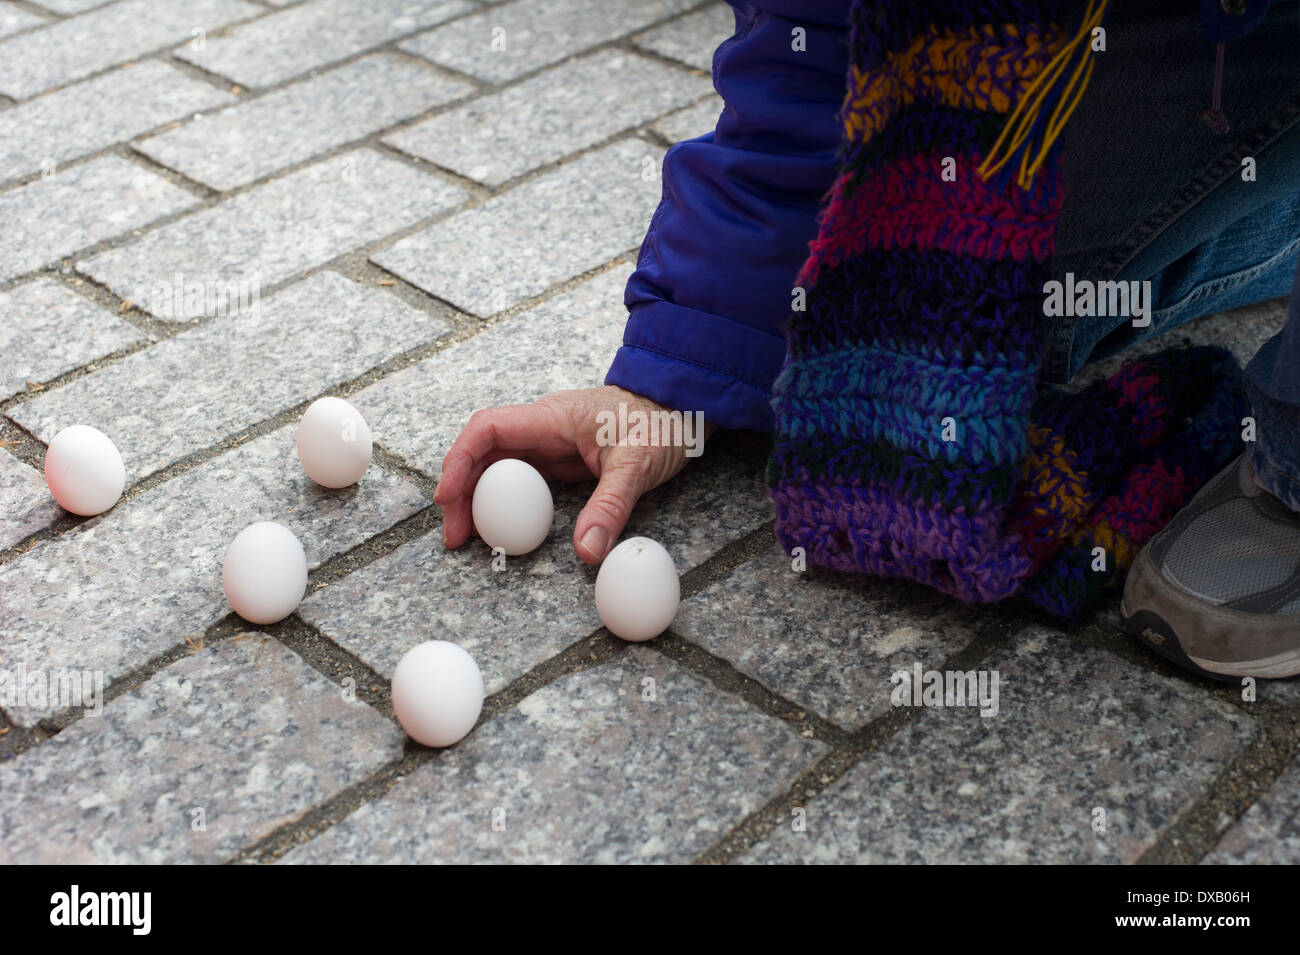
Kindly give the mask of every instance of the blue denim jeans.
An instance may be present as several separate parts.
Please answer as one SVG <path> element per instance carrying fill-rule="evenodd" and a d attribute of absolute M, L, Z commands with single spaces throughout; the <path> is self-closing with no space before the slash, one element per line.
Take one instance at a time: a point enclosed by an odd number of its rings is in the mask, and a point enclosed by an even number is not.
<path fill-rule="evenodd" d="M 1200 115 L 1211 101 L 1216 51 L 1201 38 L 1198 4 L 1184 0 L 1116 0 L 1107 19 L 1108 51 L 1097 55 L 1096 74 L 1064 135 L 1069 191 L 1058 229 L 1054 272 L 1091 280 L 1150 281 L 1150 324 L 1139 329 L 1125 316 L 1047 319 L 1045 374 L 1050 381 L 1068 382 L 1086 362 L 1108 356 L 1201 316 L 1292 294 L 1285 329 L 1262 347 L 1245 369 L 1257 439 L 1247 447 L 1261 481 L 1292 508 L 1300 510 L 1300 31 L 1300 2 L 1275 3 L 1257 30 L 1226 46 L 1221 101 L 1231 128 L 1225 133 L 1213 131 Z M 1246 158 L 1254 160 L 1254 181 L 1242 178 Z"/>

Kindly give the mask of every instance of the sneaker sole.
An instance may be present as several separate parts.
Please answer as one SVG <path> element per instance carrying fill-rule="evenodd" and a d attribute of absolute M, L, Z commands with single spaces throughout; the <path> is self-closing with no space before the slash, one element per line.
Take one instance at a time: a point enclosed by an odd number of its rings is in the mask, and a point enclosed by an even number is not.
<path fill-rule="evenodd" d="M 1121 603 L 1121 610 L 1126 630 L 1153 651 L 1181 667 L 1218 681 L 1233 682 L 1242 677 L 1253 677 L 1269 679 L 1287 678 L 1300 674 L 1300 651 L 1286 653 L 1255 661 L 1218 661 L 1198 657 L 1185 651 L 1173 627 L 1158 614 L 1149 610 L 1143 610 L 1131 615 Z"/>
<path fill-rule="evenodd" d="M 1300 646 L 1270 656 L 1246 660 L 1219 660 L 1204 656 L 1191 639 L 1196 633 L 1179 634 L 1173 621 L 1151 609 L 1132 611 L 1128 602 L 1134 594 L 1142 594 L 1136 600 L 1148 607 L 1153 604 L 1160 606 L 1171 602 L 1159 598 L 1169 587 L 1149 559 L 1147 551 L 1143 549 L 1134 563 L 1120 608 L 1125 629 L 1153 651 L 1181 667 L 1215 680 L 1228 681 L 1246 677 L 1274 679 L 1291 677 L 1300 674 Z M 1226 618 L 1235 631 L 1234 611 L 1207 607 L 1222 621 Z M 1193 619 L 1188 607 L 1179 607 L 1175 604 L 1177 611 L 1170 616 L 1185 618 L 1184 622 Z M 1249 631 L 1253 615 L 1240 614 L 1241 622 L 1240 632 Z M 1199 627 L 1193 622 L 1188 625 L 1199 632 Z"/>

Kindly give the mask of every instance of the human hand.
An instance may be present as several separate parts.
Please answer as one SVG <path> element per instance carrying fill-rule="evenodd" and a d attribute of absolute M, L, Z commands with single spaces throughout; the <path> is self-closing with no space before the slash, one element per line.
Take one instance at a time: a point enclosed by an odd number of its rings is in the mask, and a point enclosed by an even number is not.
<path fill-rule="evenodd" d="M 476 411 L 447 453 L 433 501 L 443 510 L 443 543 L 449 550 L 463 545 L 473 533 L 472 496 L 479 477 L 489 465 L 503 458 L 519 458 L 534 466 L 547 480 L 582 481 L 597 476 L 598 485 L 576 520 L 573 542 L 579 558 L 590 565 L 601 562 L 623 530 L 639 497 L 678 474 L 688 458 L 684 442 L 666 446 L 600 443 L 602 411 L 617 414 L 623 404 L 629 417 L 636 409 L 648 414 L 670 410 L 647 398 L 613 385 L 595 388 L 554 392 L 530 404 L 500 406 Z M 713 430 L 707 423 L 701 440 Z"/>

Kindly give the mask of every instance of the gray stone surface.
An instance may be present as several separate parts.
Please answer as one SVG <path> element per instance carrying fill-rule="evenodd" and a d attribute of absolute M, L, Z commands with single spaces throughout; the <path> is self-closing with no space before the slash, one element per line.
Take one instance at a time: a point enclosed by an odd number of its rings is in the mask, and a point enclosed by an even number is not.
<path fill-rule="evenodd" d="M 647 648 L 634 648 L 613 663 L 564 677 L 535 693 L 399 783 L 385 797 L 362 808 L 286 858 L 285 862 L 450 863 L 493 862 L 654 863 L 687 862 L 735 823 L 779 793 L 824 750 L 821 744 L 799 738 L 784 724 L 719 691 Z"/>
<path fill-rule="evenodd" d="M 191 194 L 131 162 L 115 156 L 107 156 L 58 172 L 50 179 L 38 179 L 0 195 L 0 282 L 25 274 L 95 244 L 196 204 L 198 200 Z"/>
<path fill-rule="evenodd" d="M 20 7 L 6 0 L 6 2 L 0 2 L 0 37 L 4 37 L 19 31 L 33 27 L 47 22 L 45 18 Z"/>
<path fill-rule="evenodd" d="M 488 693 L 495 692 L 601 625 L 594 604 L 595 571 L 580 562 L 571 543 L 575 519 L 595 486 L 590 483 L 569 487 L 553 485 L 557 513 L 550 538 L 533 554 L 507 559 L 505 571 L 493 572 L 490 548 L 477 539 L 457 551 L 445 551 L 437 533 L 429 533 L 311 596 L 300 609 L 300 615 L 388 678 L 405 651 L 432 635 L 461 644 L 480 663 Z M 646 535 L 666 546 L 680 574 L 703 562 L 727 543 L 762 525 L 772 516 L 762 478 L 764 456 L 715 446 L 671 482 L 643 498 L 623 537 Z"/>
<path fill-rule="evenodd" d="M 625 281 L 661 191 L 662 146 L 712 131 L 723 107 L 705 76 L 732 17 L 718 0 L 0 0 L 0 405 L 0 671 L 86 669 L 139 685 L 85 720 L 59 700 L 0 700 L 0 861 L 220 862 L 258 848 L 295 861 L 677 861 L 745 855 L 751 860 L 1122 861 L 1180 853 L 1215 861 L 1298 861 L 1294 765 L 1235 825 L 1222 808 L 1237 805 L 1244 762 L 1280 767 L 1296 758 L 1287 732 L 1248 742 L 1258 720 L 1278 729 L 1298 715 L 1300 680 L 1262 682 L 1251 706 L 1142 654 L 1121 656 L 1036 629 L 1007 640 L 1008 609 L 969 609 L 910 585 L 795 571 L 771 542 L 764 436 L 725 432 L 667 485 L 641 498 L 626 531 L 662 541 L 691 590 L 668 639 L 629 649 L 599 630 L 592 570 L 576 560 L 570 532 L 595 483 L 552 484 L 557 513 L 549 540 L 496 573 L 482 541 L 448 554 L 439 543 L 440 512 L 421 493 L 473 411 L 600 383 L 623 336 Z M 382 684 L 409 646 L 437 636 L 458 641 L 478 659 L 494 700 L 491 719 L 461 743 L 392 781 L 393 761 L 415 744 L 330 682 L 355 662 Z M 317 582 L 292 625 L 232 642 L 219 562 L 239 529 L 264 518 L 283 522 L 301 536 Z M 98 519 L 71 518 L 52 501 L 39 470 L 39 441 L 73 420 L 97 424 L 118 440 L 136 482 L 127 499 Z M 370 385 L 349 397 L 375 426 L 380 460 L 352 490 L 320 490 L 297 465 L 292 409 L 363 374 Z M 889 677 L 913 661 L 936 668 L 979 651 L 1005 676 L 996 718 L 968 709 L 894 713 Z M 1228 343 L 1243 362 L 1284 320 L 1283 300 L 1196 321 L 1129 354 L 1190 340 Z M 785 821 L 752 812 L 802 800 L 810 830 L 798 837 Z M 780 707 L 781 723 L 731 695 L 742 687 Z M 54 735 L 28 729 L 53 714 L 67 727 Z M 486 318 L 457 321 L 434 297 Z M 1092 831 L 1094 807 L 1107 811 L 1106 833 Z M 398 370 L 412 345 L 431 355 Z M 662 658 L 682 646 L 690 667 Z"/>
<path fill-rule="evenodd" d="M 145 61 L 118 69 L 19 105 L 0 114 L 0 183 L 42 171 L 42 165 L 49 161 L 59 164 L 132 138 L 167 122 L 234 101 L 235 96 L 188 76 L 174 66 L 158 61 Z"/>
<path fill-rule="evenodd" d="M 1268 680 L 1258 680 L 1256 684 L 1256 697 L 1258 701 L 1288 704 L 1300 703 L 1300 677 L 1293 677 L 1288 679 Z"/>
<path fill-rule="evenodd" d="M 618 50 L 607 50 L 567 63 L 493 95 L 484 96 L 388 136 L 385 143 L 489 185 L 497 185 L 647 121 L 708 91 L 708 81 L 678 69 Z"/>
<path fill-rule="evenodd" d="M 627 312 L 621 301 L 630 269 L 618 265 L 547 301 L 510 318 L 357 392 L 350 400 L 365 414 L 378 443 L 427 475 L 439 476 L 443 457 L 475 409 L 531 401 L 551 391 L 599 386 L 621 340 Z"/>
<path fill-rule="evenodd" d="M 456 552 L 445 552 L 436 533 L 424 536 L 307 599 L 300 613 L 381 673 L 390 674 L 401 654 L 427 635 L 431 623 L 477 655 L 491 692 L 600 626 L 590 591 L 595 574 L 579 562 L 570 544 L 573 522 L 591 487 L 556 487 L 556 524 L 546 544 L 532 555 L 508 560 L 506 573 L 492 573 L 490 552 L 479 540 Z M 350 397 L 370 423 L 378 443 L 430 477 L 439 475 L 443 456 L 469 416 L 480 407 L 533 400 L 550 391 L 597 385 L 620 338 L 624 312 L 620 296 L 628 271 L 622 267 L 608 271 L 543 304 L 484 331 Z M 625 535 L 647 534 L 668 547 L 682 572 L 702 562 L 729 540 L 747 533 L 772 516 L 763 480 L 763 456 L 714 442 L 703 457 L 693 462 L 673 482 L 643 498 Z M 503 629 L 513 638 L 498 639 Z"/>
<path fill-rule="evenodd" d="M 639 244 L 660 197 L 659 164 L 661 150 L 637 138 L 613 143 L 429 227 L 371 256 L 376 264 L 482 318 L 498 313 L 558 283 L 596 267 Z"/>
<path fill-rule="evenodd" d="M 428 505 L 413 486 L 373 466 L 359 485 L 339 491 L 320 489 L 304 475 L 295 453 L 295 427 L 288 426 L 223 454 L 148 491 L 72 531 L 41 543 L 0 569 L 0 641 L 7 661 L 25 661 L 28 670 L 103 669 L 107 684 L 189 636 L 200 639 L 203 629 L 229 612 L 221 587 L 220 564 L 231 539 L 248 524 L 267 519 L 283 523 L 301 539 L 311 567 L 352 547 Z M 50 712 L 31 706 L 7 714 L 20 725 L 32 725 Z"/>
<path fill-rule="evenodd" d="M 27 391 L 29 382 L 40 384 L 146 338 L 143 334 L 99 305 L 51 279 L 40 277 L 0 293 L 0 400 Z"/>
<path fill-rule="evenodd" d="M 143 55 L 184 42 L 192 42 L 196 30 L 205 31 L 205 35 L 225 25 L 257 15 L 264 9 L 242 0 L 188 0 L 184 3 L 159 3 L 154 0 L 121 0 L 80 16 L 53 23 L 38 30 L 0 42 L 0 92 L 19 100 Z"/>
<path fill-rule="evenodd" d="M 936 668 L 975 638 L 981 616 L 965 606 L 920 587 L 867 579 L 860 575 L 828 573 L 815 568 L 796 572 L 790 559 L 775 543 L 770 551 L 685 602 L 674 623 L 673 631 L 720 657 L 779 694 L 850 730 L 890 711 L 891 675 L 920 661 L 927 668 Z"/>
<path fill-rule="evenodd" d="M 733 35 L 735 28 L 735 16 L 731 8 L 719 1 L 638 35 L 632 41 L 638 46 L 706 72 L 712 72 L 713 53 L 721 43 Z"/>
<path fill-rule="evenodd" d="M 1216 848 L 1202 860 L 1203 864 L 1226 865 L 1248 864 L 1293 865 L 1300 857 L 1300 759 L 1296 759 L 1281 775 L 1269 790 L 1249 808 L 1239 821 L 1226 831 Z"/>
<path fill-rule="evenodd" d="M 160 163 L 220 191 L 233 189 L 469 93 L 475 88 L 470 84 L 447 78 L 412 61 L 385 53 L 369 56 L 139 142 L 134 147 Z"/>
<path fill-rule="evenodd" d="M 564 59 L 586 48 L 621 37 L 688 8 L 698 0 L 520 0 L 500 5 L 425 32 L 401 44 L 402 48 L 432 61 L 492 82 L 506 81 Z"/>
<path fill-rule="evenodd" d="M 1198 687 L 1146 671 L 1104 651 L 1080 646 L 1047 630 L 1031 629 L 976 668 L 999 672 L 999 714 L 987 718 L 971 707 L 929 708 L 807 805 L 807 830 L 801 833 L 784 823 L 748 855 L 748 862 L 937 863 L 1051 863 L 1134 862 L 1227 765 L 1255 733 L 1255 721 Z M 1105 832 L 1093 830 L 1096 809 L 1105 810 Z"/>
<path fill-rule="evenodd" d="M 74 15 L 105 4 L 111 0 L 41 0 L 39 5 L 47 9 L 63 15 Z"/>
<path fill-rule="evenodd" d="M 63 512 L 51 497 L 41 473 L 0 447 L 0 549 L 8 548 L 56 520 Z"/>
<path fill-rule="evenodd" d="M 363 703 L 345 701 L 343 691 L 274 639 L 252 631 L 179 660 L 136 689 L 109 703 L 100 716 L 82 718 L 44 746 L 0 767 L 0 863 L 111 864 L 219 863 L 402 754 L 401 731 Z"/>
<path fill-rule="evenodd" d="M 656 131 L 671 143 L 676 143 L 714 131 L 725 104 L 717 94 L 707 97 L 697 103 L 668 115 L 656 122 L 653 127 Z"/>
<path fill-rule="evenodd" d="M 340 384 L 448 331 L 448 323 L 410 306 L 383 289 L 361 285 L 335 273 L 323 272 L 290 286 L 260 304 L 260 316 L 253 312 L 215 319 L 16 406 L 9 416 L 46 443 L 62 428 L 72 423 L 89 424 L 111 436 L 127 462 L 129 480 L 137 481 L 167 465 Z"/>
<path fill-rule="evenodd" d="M 368 149 L 340 154 L 249 190 L 219 205 L 196 212 L 129 244 L 106 251 L 78 263 L 78 269 L 126 298 L 168 320 L 181 320 L 207 313 L 226 311 L 223 298 L 185 301 L 177 311 L 170 296 L 158 294 L 160 289 L 197 283 L 214 290 L 257 284 L 263 290 L 460 202 L 464 197 L 463 190 Z"/>
<path fill-rule="evenodd" d="M 209 38 L 202 50 L 184 49 L 180 57 L 250 88 L 272 85 L 370 49 L 473 9 L 473 5 L 465 0 L 311 0 L 231 30 L 221 37 Z"/>

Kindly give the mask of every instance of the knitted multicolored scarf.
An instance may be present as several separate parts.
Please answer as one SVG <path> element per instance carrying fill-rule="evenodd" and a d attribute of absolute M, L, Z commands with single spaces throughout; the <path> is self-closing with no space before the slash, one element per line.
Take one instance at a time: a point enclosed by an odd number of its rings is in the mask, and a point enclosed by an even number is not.
<path fill-rule="evenodd" d="M 774 387 L 777 434 L 768 476 L 778 517 L 776 533 L 788 552 L 800 546 L 812 564 L 920 581 L 973 603 L 1021 596 L 1061 618 L 1076 617 L 1119 582 L 1137 550 L 1236 452 L 1243 407 L 1239 367 L 1223 349 L 1182 349 L 1134 362 L 1106 381 L 1075 394 L 1039 389 L 1043 299 L 1064 192 L 1058 134 L 1092 70 L 1086 42 L 1105 5 L 1092 1 L 1077 32 L 1066 34 L 1068 2 L 858 1 L 852 11 L 852 61 L 845 104 L 841 170 L 820 218 L 820 231 L 797 281 L 806 291 L 806 309 L 792 314 L 785 365 Z"/>

